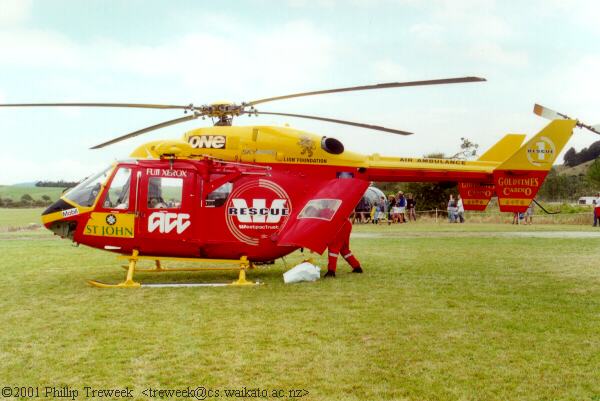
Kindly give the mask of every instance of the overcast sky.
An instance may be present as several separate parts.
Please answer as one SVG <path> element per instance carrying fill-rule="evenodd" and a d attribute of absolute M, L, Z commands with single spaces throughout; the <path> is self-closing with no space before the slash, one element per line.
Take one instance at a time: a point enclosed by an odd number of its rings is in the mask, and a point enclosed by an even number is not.
<path fill-rule="evenodd" d="M 531 1 L 453 0 L 309 0 L 185 1 L 117 0 L 54 1 L 0 0 L 0 102 L 132 102 L 202 104 L 222 100 L 238 102 L 301 91 L 386 82 L 475 75 L 487 78 L 489 82 L 417 88 L 406 88 L 317 96 L 266 104 L 259 110 L 318 115 L 386 126 L 417 133 L 410 138 L 339 125 L 288 118 L 237 118 L 236 124 L 289 125 L 317 134 L 338 137 L 350 150 L 391 155 L 419 156 L 434 152 L 455 153 L 464 135 L 486 149 L 506 133 L 534 134 L 547 123 L 532 113 L 535 101 L 593 124 L 600 122 L 600 1 L 537 0 Z M 40 108 L 36 109 L 0 109 L 0 134 L 2 138 L 0 185 L 44 179 L 80 179 L 118 159 L 124 158 L 142 142 L 164 138 L 178 138 L 186 131 L 209 123 L 199 120 L 164 129 L 100 150 L 88 150 L 90 146 L 151 124 L 181 116 L 178 111 L 146 110 Z M 568 145 L 583 148 L 600 138 L 578 129 Z"/>

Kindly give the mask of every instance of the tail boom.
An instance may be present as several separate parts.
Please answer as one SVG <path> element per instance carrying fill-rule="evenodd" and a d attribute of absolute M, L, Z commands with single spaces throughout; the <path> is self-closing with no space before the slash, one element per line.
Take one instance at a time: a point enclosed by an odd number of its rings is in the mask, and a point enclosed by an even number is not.
<path fill-rule="evenodd" d="M 504 212 L 521 212 L 525 211 L 537 193 L 557 157 L 571 136 L 573 128 L 577 125 L 577 120 L 554 120 L 523 145 L 519 147 L 525 136 L 521 134 L 509 134 L 496 144 L 477 161 L 419 158 L 396 158 L 373 155 L 369 158 L 368 166 L 364 171 L 370 181 L 407 182 L 438 182 L 443 181 L 460 183 L 458 187 L 466 210 L 485 210 L 492 196 L 497 195 L 500 210 Z"/>

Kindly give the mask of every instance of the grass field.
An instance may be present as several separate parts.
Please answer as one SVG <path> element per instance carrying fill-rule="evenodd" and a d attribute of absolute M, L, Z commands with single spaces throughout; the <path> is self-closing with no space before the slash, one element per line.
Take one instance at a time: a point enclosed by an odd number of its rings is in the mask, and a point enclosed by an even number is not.
<path fill-rule="evenodd" d="M 124 275 L 113 255 L 83 247 L 75 248 L 44 230 L 13 232 L 0 231 L 1 272 L 0 315 L 4 321 L 0 333 L 0 385 L 63 386 L 132 387 L 137 400 L 145 400 L 140 391 L 148 387 L 168 389 L 202 386 L 222 391 L 227 388 L 306 389 L 311 393 L 302 400 L 600 400 L 600 238 L 587 226 L 521 226 L 481 224 L 450 225 L 445 223 L 392 226 L 356 226 L 351 246 L 367 271 L 362 275 L 351 274 L 341 262 L 337 279 L 291 285 L 282 283 L 283 262 L 248 274 L 266 285 L 250 288 L 174 288 L 127 290 L 103 290 L 87 287 L 84 280 L 90 278 L 113 282 L 120 281 Z M 235 274 L 183 273 L 169 276 L 136 275 L 143 282 L 223 281 Z M 0 208 L 0 228 L 38 221 L 39 209 L 16 214 Z M 287 268 L 302 260 L 300 253 L 287 257 Z M 318 257 L 318 264 L 323 266 L 326 258 Z"/>
<path fill-rule="evenodd" d="M 34 200 L 41 200 L 42 196 L 45 195 L 49 196 L 53 201 L 58 199 L 61 195 L 64 188 L 48 187 L 24 186 L 16 185 L 7 186 L 0 185 L 0 198 L 9 198 L 15 201 L 20 200 L 23 195 L 27 194 L 31 195 Z"/>
<path fill-rule="evenodd" d="M 0 231 L 6 231 L 7 228 L 12 227 L 23 227 L 33 223 L 34 224 L 41 224 L 41 214 L 44 209 L 43 208 L 21 209 L 10 209 L 0 208 Z"/>

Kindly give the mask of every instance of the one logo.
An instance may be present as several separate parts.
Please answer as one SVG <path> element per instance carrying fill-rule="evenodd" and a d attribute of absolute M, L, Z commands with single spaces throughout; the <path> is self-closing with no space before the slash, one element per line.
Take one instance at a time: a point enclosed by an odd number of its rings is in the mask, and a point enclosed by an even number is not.
<path fill-rule="evenodd" d="M 191 224 L 189 220 L 190 216 L 189 214 L 179 213 L 175 213 L 153 212 L 148 219 L 148 233 L 154 232 L 158 228 L 159 233 L 169 233 L 175 229 L 178 235 L 186 230 Z"/>
<path fill-rule="evenodd" d="M 117 218 L 116 216 L 112 214 L 108 214 L 105 220 L 107 224 L 112 226 L 113 225 L 117 222 Z"/>
<path fill-rule="evenodd" d="M 547 137 L 544 136 L 539 138 L 539 140 L 534 142 L 527 147 L 527 158 L 531 164 L 538 167 L 550 164 L 554 161 L 555 155 L 555 146 L 553 142 Z"/>
<path fill-rule="evenodd" d="M 300 147 L 302 149 L 300 154 L 305 155 L 309 158 L 313 156 L 313 152 L 316 148 L 315 142 L 312 140 L 307 136 L 301 136 L 299 139 L 298 143 L 297 143 Z"/>
<path fill-rule="evenodd" d="M 222 149 L 226 149 L 226 136 L 222 135 L 197 135 L 195 136 L 190 136 L 188 141 L 192 148 L 201 148 Z"/>
<path fill-rule="evenodd" d="M 247 182 L 233 189 L 226 206 L 226 219 L 229 230 L 239 241 L 252 245 L 258 245 L 261 238 L 266 238 L 278 231 L 285 225 L 292 209 L 289 197 L 285 191 L 277 184 L 268 180 L 260 179 Z"/>

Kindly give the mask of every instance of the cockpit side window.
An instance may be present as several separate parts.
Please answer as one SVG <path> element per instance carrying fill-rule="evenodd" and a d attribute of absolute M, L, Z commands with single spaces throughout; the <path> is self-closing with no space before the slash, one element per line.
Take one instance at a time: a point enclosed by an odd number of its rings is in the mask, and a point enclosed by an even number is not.
<path fill-rule="evenodd" d="M 103 203 L 103 208 L 122 209 L 128 209 L 129 206 L 131 175 L 131 169 L 127 167 L 121 167 L 116 173 L 110 185 Z"/>
<path fill-rule="evenodd" d="M 183 184 L 183 179 L 179 178 L 161 177 L 153 177 L 148 180 L 148 192 L 147 196 L 149 209 L 156 209 L 167 208 L 171 209 L 176 208 L 181 208 Z"/>
<path fill-rule="evenodd" d="M 207 195 L 205 202 L 206 207 L 219 207 L 224 205 L 232 190 L 233 186 L 232 182 L 228 182 L 223 184 Z"/>
<path fill-rule="evenodd" d="M 67 192 L 64 196 L 66 199 L 78 205 L 86 207 L 91 207 L 95 203 L 96 199 L 100 193 L 103 185 L 108 178 L 112 169 L 112 166 L 98 173 L 87 178 L 79 184 Z"/>

